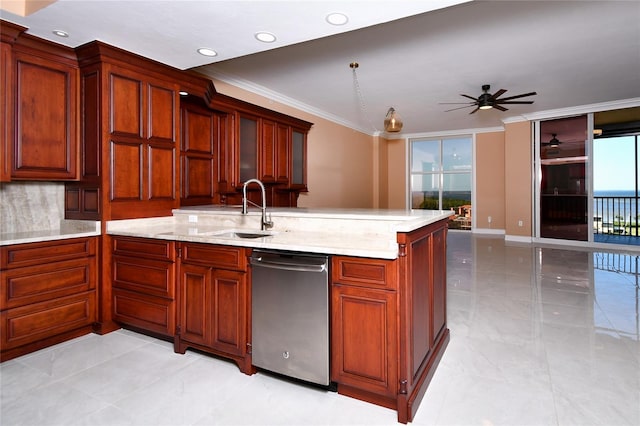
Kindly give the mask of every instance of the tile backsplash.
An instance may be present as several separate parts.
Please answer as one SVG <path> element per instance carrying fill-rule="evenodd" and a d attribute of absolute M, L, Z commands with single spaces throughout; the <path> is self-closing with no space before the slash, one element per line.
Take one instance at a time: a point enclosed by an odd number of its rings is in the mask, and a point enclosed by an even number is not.
<path fill-rule="evenodd" d="M 58 229 L 64 217 L 64 183 L 46 182 L 12 182 L 8 183 L 0 183 L 0 233 L 10 233 Z"/>

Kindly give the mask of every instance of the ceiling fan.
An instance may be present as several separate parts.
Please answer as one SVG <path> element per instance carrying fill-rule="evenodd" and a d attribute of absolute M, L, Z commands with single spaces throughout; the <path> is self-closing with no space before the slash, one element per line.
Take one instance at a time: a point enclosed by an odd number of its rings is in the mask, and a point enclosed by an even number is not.
<path fill-rule="evenodd" d="M 444 111 L 447 112 L 468 107 L 477 106 L 470 114 L 475 113 L 478 109 L 484 110 L 494 108 L 503 111 L 509 110 L 501 105 L 506 104 L 532 104 L 534 101 L 513 101 L 516 99 L 536 95 L 536 92 L 532 92 L 503 98 L 499 98 L 508 90 L 502 88 L 493 94 L 489 94 L 490 85 L 486 84 L 482 86 L 483 93 L 478 98 L 463 94 L 460 95 L 473 100 L 473 102 L 467 102 L 465 106 L 451 109 Z M 461 103 L 442 103 L 445 104 L 463 104 Z"/>
<path fill-rule="evenodd" d="M 548 142 L 541 142 L 541 146 L 547 146 L 553 148 L 555 148 L 559 146 L 559 145 L 563 143 L 557 139 L 557 134 L 553 133 L 555 134 L 552 134 L 552 139 Z"/>

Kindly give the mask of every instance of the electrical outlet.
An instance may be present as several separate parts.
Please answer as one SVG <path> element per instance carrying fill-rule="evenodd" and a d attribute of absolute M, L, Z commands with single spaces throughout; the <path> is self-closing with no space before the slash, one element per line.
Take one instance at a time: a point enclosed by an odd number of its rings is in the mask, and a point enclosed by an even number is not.
<path fill-rule="evenodd" d="M 488 216 L 488 223 L 491 223 L 492 221 L 492 217 L 490 216 Z"/>
<path fill-rule="evenodd" d="M 197 223 L 198 221 L 198 216 L 196 215 L 189 215 L 188 218 L 188 222 L 191 223 Z"/>
<path fill-rule="evenodd" d="M 518 221 L 518 226 L 521 227 L 523 226 L 523 221 L 521 220 Z"/>

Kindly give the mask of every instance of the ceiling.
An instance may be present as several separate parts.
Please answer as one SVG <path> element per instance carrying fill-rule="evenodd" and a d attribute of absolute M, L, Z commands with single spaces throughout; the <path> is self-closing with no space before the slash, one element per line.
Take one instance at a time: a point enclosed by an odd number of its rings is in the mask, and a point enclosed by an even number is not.
<path fill-rule="evenodd" d="M 432 0 L 268 1 L 174 1 L 60 0 L 26 17 L 1 10 L 1 18 L 28 27 L 31 34 L 74 47 L 96 39 L 182 69 L 193 68 L 210 76 L 370 134 L 381 131 L 386 110 L 393 105 L 405 123 L 402 134 L 410 134 L 497 127 L 509 120 L 542 116 L 595 104 L 640 106 L 640 1 L 440 1 Z M 532 105 L 505 105 L 509 111 L 487 110 L 469 114 L 474 107 L 445 112 L 460 105 L 442 105 L 449 102 L 471 102 L 459 95 L 480 96 L 482 84 L 491 84 L 491 93 L 506 88 L 505 97 L 536 91 Z M 342 12 L 350 18 L 344 26 L 330 26 L 324 19 L 329 12 Z M 278 37 L 275 43 L 259 43 L 253 36 L 258 31 L 268 31 Z M 196 54 L 198 46 L 216 49 L 218 56 L 211 58 Z M 68 38 L 58 38 L 50 32 L 56 28 L 70 33 Z M 360 63 L 355 73 L 348 65 L 354 61 Z M 1 7 L 6 9 L 11 0 L 2 0 Z"/>

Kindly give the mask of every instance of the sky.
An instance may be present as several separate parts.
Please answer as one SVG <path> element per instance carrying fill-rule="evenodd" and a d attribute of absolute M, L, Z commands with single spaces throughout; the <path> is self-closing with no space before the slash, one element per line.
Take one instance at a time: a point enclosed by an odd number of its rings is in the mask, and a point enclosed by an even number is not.
<path fill-rule="evenodd" d="M 613 138 L 595 139 L 593 145 L 594 191 L 619 190 L 635 190 L 635 154 L 634 141 L 635 137 L 631 136 Z"/>

